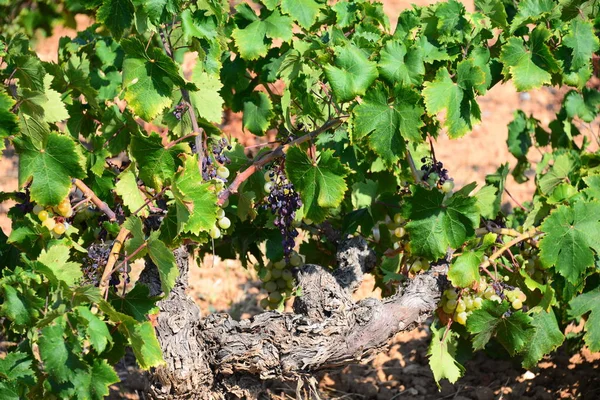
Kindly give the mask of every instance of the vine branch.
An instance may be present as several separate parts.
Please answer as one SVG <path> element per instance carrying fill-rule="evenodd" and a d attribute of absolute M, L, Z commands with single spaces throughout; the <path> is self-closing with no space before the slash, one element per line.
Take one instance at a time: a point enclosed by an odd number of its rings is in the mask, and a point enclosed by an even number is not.
<path fill-rule="evenodd" d="M 107 292 L 108 288 L 108 284 L 116 263 L 119 257 L 122 246 L 130 232 L 127 228 L 123 227 L 122 226 L 114 242 L 111 250 L 100 281 L 99 286 L 100 292 L 103 297 Z"/>
<path fill-rule="evenodd" d="M 223 205 L 224 203 L 231 194 L 236 193 L 240 185 L 250 177 L 254 173 L 268 163 L 284 155 L 290 147 L 300 144 L 312 139 L 320 134 L 341 124 L 345 116 L 341 116 L 329 120 L 320 127 L 315 130 L 304 135 L 286 144 L 280 146 L 266 155 L 254 161 L 248 168 L 243 171 L 239 172 L 231 184 L 219 195 L 218 204 Z"/>
<path fill-rule="evenodd" d="M 536 235 L 540 234 L 540 232 L 534 229 L 530 229 L 530 230 L 521 234 L 505 244 L 501 248 L 496 251 L 485 261 L 480 265 L 480 268 L 484 269 L 491 265 L 493 261 L 500 257 L 503 253 L 510 249 L 513 246 L 525 240 L 532 238 Z"/>
<path fill-rule="evenodd" d="M 87 186 L 84 182 L 79 179 L 73 179 L 72 181 L 77 188 L 83 192 L 83 196 L 88 199 L 110 219 L 108 220 L 112 222 L 116 221 L 116 214 L 109 208 L 107 204 L 100 199 L 93 191 L 92 189 Z"/>

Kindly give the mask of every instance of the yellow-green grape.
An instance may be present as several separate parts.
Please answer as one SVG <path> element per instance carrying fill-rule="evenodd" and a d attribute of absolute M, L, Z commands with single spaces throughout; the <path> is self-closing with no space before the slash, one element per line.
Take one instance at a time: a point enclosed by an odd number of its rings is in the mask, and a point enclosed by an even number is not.
<path fill-rule="evenodd" d="M 514 300 L 511 302 L 512 306 L 515 310 L 520 310 L 523 306 L 523 302 L 519 299 L 518 298 Z"/>
<path fill-rule="evenodd" d="M 458 297 L 458 293 L 453 289 L 447 289 L 444 291 L 444 295 L 449 299 L 455 299 Z"/>
<path fill-rule="evenodd" d="M 447 180 L 443 183 L 441 188 L 444 193 L 451 193 L 454 188 L 454 182 L 451 180 Z"/>
<path fill-rule="evenodd" d="M 57 210 L 60 215 L 62 216 L 66 216 L 66 215 L 71 208 L 71 204 L 70 204 L 69 200 L 65 199 L 57 206 Z"/>
<path fill-rule="evenodd" d="M 430 262 L 426 260 L 421 260 L 421 269 L 424 271 L 428 271 L 430 268 Z"/>
<path fill-rule="evenodd" d="M 47 211 L 43 210 L 37 214 L 37 215 L 40 221 L 43 222 L 49 218 L 49 213 Z"/>
<path fill-rule="evenodd" d="M 281 290 L 285 290 L 287 287 L 287 283 L 283 278 L 282 280 L 281 278 L 276 281 L 278 289 Z"/>
<path fill-rule="evenodd" d="M 263 282 L 267 282 L 271 280 L 272 276 L 272 270 L 265 268 L 261 268 L 259 272 L 259 277 Z"/>
<path fill-rule="evenodd" d="M 393 219 L 395 224 L 401 224 L 405 222 L 405 220 L 401 214 L 400 213 L 396 213 L 398 214 L 395 214 Z"/>
<path fill-rule="evenodd" d="M 463 311 L 464 312 L 459 312 L 455 315 L 454 320 L 458 323 L 462 325 L 465 325 L 467 320 L 467 313 Z"/>
<path fill-rule="evenodd" d="M 53 230 L 57 235 L 61 235 L 65 233 L 66 229 L 66 228 L 65 224 L 61 223 L 59 223 L 54 226 Z"/>
<path fill-rule="evenodd" d="M 462 299 L 458 301 L 456 305 L 455 311 L 459 313 L 466 311 L 466 305 L 465 303 Z"/>
<path fill-rule="evenodd" d="M 33 209 L 33 213 L 36 215 L 37 215 L 42 211 L 45 209 L 41 206 L 37 204 L 36 204 Z"/>
<path fill-rule="evenodd" d="M 285 260 L 283 259 L 278 261 L 273 264 L 274 268 L 278 269 L 280 270 L 285 268 L 286 264 Z"/>
<path fill-rule="evenodd" d="M 458 302 L 454 299 L 448 299 L 445 305 L 448 309 L 453 310 L 455 310 L 457 306 Z"/>
<path fill-rule="evenodd" d="M 527 297 L 523 292 L 518 289 L 517 295 L 517 299 L 521 300 L 522 302 L 526 301 Z"/>
<path fill-rule="evenodd" d="M 273 279 L 279 279 L 282 275 L 282 270 L 273 268 L 271 271 L 271 275 Z"/>
<path fill-rule="evenodd" d="M 52 218 L 46 218 L 42 223 L 42 225 L 46 227 L 48 230 L 52 231 L 54 228 L 56 224 L 55 220 Z"/>
<path fill-rule="evenodd" d="M 470 296 L 464 296 L 463 299 L 467 312 L 468 311 L 472 310 L 474 308 L 473 303 L 473 298 Z"/>
<path fill-rule="evenodd" d="M 73 216 L 74 212 L 72 208 L 70 207 L 67 212 L 63 215 L 66 218 L 71 218 Z"/>
<path fill-rule="evenodd" d="M 481 297 L 477 297 L 473 299 L 473 308 L 476 309 L 480 309 L 482 307 L 483 301 Z"/>
<path fill-rule="evenodd" d="M 264 289 L 268 291 L 269 292 L 275 292 L 277 289 L 277 284 L 275 281 L 271 280 L 263 284 Z"/>
<path fill-rule="evenodd" d="M 263 188 L 265 192 L 270 193 L 273 187 L 273 183 L 270 181 L 269 181 L 265 183 Z"/>
<path fill-rule="evenodd" d="M 491 297 L 495 295 L 495 292 L 493 288 L 489 287 L 487 287 L 484 292 L 484 294 L 483 294 L 486 299 L 491 299 Z"/>
<path fill-rule="evenodd" d="M 293 275 L 291 271 L 286 269 L 282 271 L 281 278 L 285 280 L 286 281 L 292 281 L 293 279 Z"/>
<path fill-rule="evenodd" d="M 492 295 L 489 299 L 489 300 L 494 301 L 500 303 L 502 302 L 502 299 L 497 295 L 496 294 Z"/>
<path fill-rule="evenodd" d="M 394 235 L 399 238 L 402 238 L 406 233 L 405 228 L 403 227 L 399 227 L 394 230 Z"/>
<path fill-rule="evenodd" d="M 209 232 L 210 237 L 214 239 L 216 239 L 220 238 L 221 234 L 221 232 L 219 228 L 215 225 L 216 226 L 213 226 Z"/>
<path fill-rule="evenodd" d="M 225 213 L 224 209 L 220 208 L 219 208 L 217 212 L 216 216 L 218 220 L 223 218 L 225 217 Z"/>
<path fill-rule="evenodd" d="M 543 280 L 544 276 L 544 275 L 541 270 L 536 270 L 536 271 L 533 275 L 533 279 L 539 282 Z"/>
<path fill-rule="evenodd" d="M 293 279 L 292 279 L 288 281 L 287 282 L 287 286 L 288 290 L 292 290 L 293 289 L 295 284 Z"/>
<path fill-rule="evenodd" d="M 454 308 L 451 308 L 446 305 L 448 304 L 444 304 L 442 308 L 445 313 L 450 315 L 454 313 Z"/>
<path fill-rule="evenodd" d="M 227 167 L 223 166 L 219 166 L 216 172 L 218 177 L 219 176 L 221 178 L 226 179 L 229 177 L 230 173 L 229 169 Z"/>
<path fill-rule="evenodd" d="M 297 267 L 301 265 L 303 261 L 299 254 L 295 252 L 291 254 L 290 259 L 290 264 L 295 267 Z"/>
<path fill-rule="evenodd" d="M 270 171 L 268 171 L 264 173 L 264 178 L 268 183 L 268 181 L 272 181 L 274 180 L 274 176 L 271 176 L 272 172 Z"/>
<path fill-rule="evenodd" d="M 272 303 L 279 303 L 283 298 L 282 294 L 278 292 L 273 291 L 273 292 L 269 294 L 269 302 Z M 276 283 L 272 282 L 270 282 L 274 284 Z"/>
<path fill-rule="evenodd" d="M 477 291 L 481 293 L 486 291 L 487 287 L 487 283 L 484 279 L 480 280 L 480 284 Z"/>
<path fill-rule="evenodd" d="M 267 309 L 269 306 L 269 302 L 268 298 L 264 298 L 260 301 L 260 305 L 263 309 Z"/>
<path fill-rule="evenodd" d="M 218 222 L 219 227 L 223 229 L 227 229 L 231 226 L 231 222 L 229 218 L 225 217 L 219 219 Z"/>

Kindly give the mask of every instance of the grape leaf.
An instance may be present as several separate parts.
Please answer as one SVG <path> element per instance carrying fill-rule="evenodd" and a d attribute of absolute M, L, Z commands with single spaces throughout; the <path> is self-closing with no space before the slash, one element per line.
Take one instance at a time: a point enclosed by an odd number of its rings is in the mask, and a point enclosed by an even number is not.
<path fill-rule="evenodd" d="M 92 347 L 94 347 L 98 354 L 102 353 L 106 349 L 108 344 L 112 344 L 113 340 L 111 335 L 105 322 L 101 320 L 98 316 L 92 313 L 88 307 L 80 306 L 75 308 L 81 320 L 85 326 L 87 337 Z"/>
<path fill-rule="evenodd" d="M 148 255 L 157 267 L 161 281 L 161 287 L 166 296 L 168 295 L 174 286 L 179 273 L 173 253 L 162 241 L 158 239 L 159 233 L 158 231 L 154 231 L 150 236 L 148 240 Z"/>
<path fill-rule="evenodd" d="M 489 185 L 485 185 L 474 195 L 477 200 L 477 206 L 480 212 L 482 218 L 490 219 L 494 220 L 498 213 L 500 207 L 496 208 L 496 203 L 499 197 L 500 198 L 502 197 L 498 195 L 498 190 L 495 186 Z"/>
<path fill-rule="evenodd" d="M 352 45 L 346 45 L 348 46 L 335 48 L 336 53 L 335 66 L 329 65 L 325 66 L 325 74 L 337 99 L 341 102 L 349 101 L 360 95 L 364 95 L 366 91 L 378 76 L 377 64 L 369 60 L 365 54 L 358 48 Z"/>
<path fill-rule="evenodd" d="M 19 126 L 18 122 L 17 117 L 11 110 L 15 104 L 15 101 L 10 96 L 5 93 L 0 91 L 0 151 L 5 148 L 4 139 L 19 132 Z"/>
<path fill-rule="evenodd" d="M 523 353 L 523 367 L 529 369 L 536 367 L 541 358 L 555 349 L 563 343 L 565 337 L 560 330 L 554 312 L 551 310 L 548 312 L 544 310 L 538 310 L 540 311 L 532 314 L 533 319 L 531 323 L 534 329 L 534 333 L 525 349 Z"/>
<path fill-rule="evenodd" d="M 500 56 L 500 61 L 504 64 L 505 68 L 509 71 L 515 86 L 520 91 L 526 91 L 540 87 L 551 82 L 551 72 L 556 72 L 558 69 L 558 64 L 545 42 L 550 37 L 551 33 L 546 29 L 542 27 L 537 27 L 531 34 L 528 48 L 525 47 L 523 39 L 516 37 L 509 38 L 507 42 L 502 48 Z"/>
<path fill-rule="evenodd" d="M 156 132 L 152 132 L 148 138 L 140 134 L 131 137 L 130 152 L 138 167 L 140 179 L 147 185 L 157 190 L 161 190 L 164 185 L 171 181 L 176 170 L 181 163 L 177 156 L 188 148 L 186 144 L 178 144 L 168 149 L 163 146 L 161 138 Z"/>
<path fill-rule="evenodd" d="M 88 374 L 89 378 L 89 385 L 79 385 L 75 384 L 76 387 L 85 390 L 86 394 L 93 400 L 103 400 L 110 394 L 110 386 L 120 381 L 118 376 L 113 367 L 108 364 L 106 360 L 95 359 Z"/>
<path fill-rule="evenodd" d="M 64 102 L 62 101 L 61 94 L 50 87 L 52 80 L 52 75 L 46 75 L 44 79 L 46 101 L 43 105 L 44 113 L 44 119 L 46 122 L 53 123 L 65 120 L 69 118 L 69 114 L 66 109 Z"/>
<path fill-rule="evenodd" d="M 256 135 L 262 135 L 268 128 L 271 120 L 274 116 L 273 110 L 273 106 L 269 97 L 264 92 L 253 92 L 250 96 L 248 101 L 244 101 L 243 112 L 243 120 L 242 120 L 244 128 Z"/>
<path fill-rule="evenodd" d="M 41 205 L 58 205 L 67 195 L 71 187 L 71 178 L 85 178 L 85 172 L 82 166 L 83 159 L 73 140 L 68 137 L 52 133 L 47 136 L 47 141 L 40 147 L 28 137 L 19 137 L 14 139 L 15 147 L 20 156 L 19 171 L 19 184 L 22 188 L 26 183 L 31 182 L 30 192 L 32 200 Z"/>
<path fill-rule="evenodd" d="M 193 12 L 189 9 L 186 9 L 181 12 L 180 16 L 182 25 L 182 29 L 186 38 L 195 37 L 201 39 L 205 39 L 212 40 L 217 38 L 217 32 L 218 34 L 217 26 L 213 18 L 205 15 L 204 11 L 200 10 Z"/>
<path fill-rule="evenodd" d="M 296 190 L 300 193 L 303 204 L 305 217 L 317 222 L 323 221 L 327 214 L 327 209 L 339 206 L 347 189 L 345 178 L 347 172 L 339 159 L 333 157 L 333 151 L 325 150 L 320 154 L 316 163 L 308 157 L 306 153 L 298 147 L 292 147 L 287 152 L 285 168 L 286 173 Z"/>
<path fill-rule="evenodd" d="M 357 140 L 368 135 L 369 145 L 385 162 L 388 166 L 395 163 L 404 156 L 405 146 L 404 140 L 419 141 L 421 137 L 420 128 L 424 124 L 421 118 L 424 110 L 418 105 L 419 95 L 412 90 L 405 88 L 400 88 L 396 90 L 394 103 L 389 104 L 387 91 L 382 84 L 377 84 L 374 88 L 368 91 L 360 105 L 355 108 L 354 127 L 354 134 Z"/>
<path fill-rule="evenodd" d="M 594 53 L 600 49 L 600 42 L 594 32 L 594 27 L 590 21 L 585 21 L 579 18 L 576 18 L 569 22 L 569 32 L 563 39 L 563 44 L 572 50 L 572 68 L 577 69 L 588 66 L 589 63 Z"/>
<path fill-rule="evenodd" d="M 357 182 L 352 186 L 352 190 L 351 199 L 354 209 L 364 208 L 365 207 L 370 207 L 377 195 L 378 183 L 374 181 L 368 179 L 363 182 Z"/>
<path fill-rule="evenodd" d="M 319 13 L 321 6 L 313 0 L 281 0 L 281 11 L 291 16 L 294 20 L 298 22 L 301 27 L 308 30 L 315 22 Z"/>
<path fill-rule="evenodd" d="M 512 33 L 520 27 L 528 23 L 536 22 L 547 17 L 547 15 L 559 10 L 554 1 L 550 0 L 523 0 L 518 3 L 517 13 L 514 17 L 511 24 L 510 31 Z"/>
<path fill-rule="evenodd" d="M 31 326 L 39 315 L 39 310 L 44 306 L 44 301 L 36 295 L 32 289 L 28 288 L 23 288 L 24 292 L 6 284 L 2 284 L 2 288 L 4 297 L 3 302 L 0 306 L 0 315 L 4 316 L 11 320 L 17 326 Z"/>
<path fill-rule="evenodd" d="M 488 17 L 492 23 L 492 26 L 498 28 L 506 28 L 508 24 L 507 19 L 508 17 L 502 0 L 475 0 L 475 5 L 476 9 L 481 11 L 484 15 Z"/>
<path fill-rule="evenodd" d="M 117 309 L 125 313 L 134 317 L 138 321 L 143 322 L 147 320 L 149 314 L 154 314 L 159 311 L 155 303 L 161 298 L 156 296 L 150 296 L 149 288 L 143 284 L 137 284 L 134 288 L 123 297 L 113 295 L 110 300 L 112 305 Z"/>
<path fill-rule="evenodd" d="M 216 219 L 216 214 L 218 209 L 217 202 L 217 198 L 213 190 L 211 190 L 212 183 L 202 183 L 202 178 L 199 173 L 197 161 L 195 157 L 187 157 L 184 162 L 184 169 L 178 173 L 173 184 L 173 191 L 175 196 L 176 202 L 178 223 L 182 224 L 181 229 L 185 232 L 189 232 L 196 235 L 203 231 L 208 231 L 215 225 Z"/>
<path fill-rule="evenodd" d="M 541 225 L 541 229 L 545 234 L 540 241 L 540 260 L 545 267 L 554 266 L 558 273 L 563 276 L 571 283 L 576 285 L 583 279 L 586 269 L 594 265 L 594 252 L 600 255 L 600 203 L 580 201 L 570 206 L 562 205 L 556 208 Z"/>
<path fill-rule="evenodd" d="M 568 313 L 571 318 L 580 318 L 585 314 L 589 313 L 585 326 L 586 334 L 585 332 L 584 339 L 586 344 L 592 352 L 600 351 L 600 287 L 583 294 L 581 294 L 570 301 L 569 305 L 570 309 Z"/>
<path fill-rule="evenodd" d="M 235 28 L 231 34 L 239 50 L 241 57 L 248 60 L 254 60 L 267 55 L 271 42 L 268 38 L 272 39 L 276 38 L 280 39 L 284 42 L 289 42 L 292 38 L 292 18 L 282 15 L 276 10 L 263 20 L 258 19 L 253 11 L 248 11 L 243 14 L 248 15 L 252 21 L 249 25 L 243 28 Z M 248 6 L 242 3 L 244 7 L 249 8 Z"/>
<path fill-rule="evenodd" d="M 575 168 L 575 164 L 568 153 L 564 154 L 560 154 L 556 157 L 552 166 L 548 172 L 540 177 L 538 185 L 543 194 L 550 194 L 556 186 L 568 180 L 569 176 Z"/>
<path fill-rule="evenodd" d="M 131 39 L 123 39 L 121 43 L 126 55 L 123 65 L 123 86 L 125 90 L 125 99 L 136 114 L 146 121 L 151 121 L 165 108 L 171 106 L 173 85 L 184 86 L 186 82 L 181 78 L 178 66 L 161 50 L 157 48 L 146 49 L 145 44 L 135 37 Z"/>
<path fill-rule="evenodd" d="M 401 41 L 388 41 L 382 51 L 381 49 L 380 60 L 378 64 L 381 75 L 390 83 L 396 85 L 399 83 L 406 86 L 419 85 L 422 83 L 425 72 L 422 49 L 418 46 L 407 50 L 406 46 Z"/>
<path fill-rule="evenodd" d="M 472 344 L 474 350 L 478 350 L 483 349 L 493 336 L 512 356 L 526 348 L 534 334 L 534 330 L 532 326 L 532 318 L 526 314 L 520 311 L 514 312 L 507 316 L 506 313 L 510 308 L 510 304 L 505 301 L 499 305 L 496 301 L 485 300 L 481 309 L 475 310 L 469 317 L 467 321 L 467 330 L 474 335 Z"/>
<path fill-rule="evenodd" d="M 508 148 L 512 155 L 519 159 L 520 158 L 525 158 L 532 144 L 531 136 L 534 132 L 535 124 L 527 117 L 523 111 L 517 110 L 514 114 L 514 119 L 508 124 L 508 137 L 507 142 Z"/>
<path fill-rule="evenodd" d="M 468 239 L 474 236 L 475 228 L 479 223 L 479 212 L 476 198 L 465 196 L 458 192 L 445 202 L 443 193 L 438 190 L 429 190 L 417 185 L 413 190 L 413 196 L 407 200 L 404 211 L 410 222 L 405 226 L 410 235 L 411 251 L 416 255 L 423 256 L 429 259 L 434 260 L 444 256 L 448 247 L 458 248 Z"/>
<path fill-rule="evenodd" d="M 463 288 L 470 287 L 472 284 L 480 279 L 479 268 L 483 254 L 480 252 L 469 251 L 462 254 L 452 262 L 448 272 L 448 278 L 454 287 L 459 287 Z"/>
<path fill-rule="evenodd" d="M 118 176 L 119 180 L 115 186 L 115 192 L 122 198 L 123 204 L 132 214 L 135 211 L 140 210 L 137 214 L 144 217 L 148 216 L 149 211 L 147 207 L 142 207 L 147 200 L 138 187 L 137 180 L 133 171 L 133 164 L 131 164 Z"/>
<path fill-rule="evenodd" d="M 575 91 L 571 91 L 565 95 L 563 104 L 569 118 L 579 117 L 585 122 L 591 123 L 596 117 L 600 109 L 600 93 L 596 90 L 584 87 L 581 94 Z"/>
<path fill-rule="evenodd" d="M 593 198 L 600 201 L 600 175 L 591 175 L 584 178 L 583 179 L 587 186 L 587 187 L 584 191 L 589 198 Z"/>
<path fill-rule="evenodd" d="M 142 221 L 138 216 L 134 215 L 130 215 L 123 224 L 123 228 L 124 228 L 130 231 L 130 237 L 125 243 L 125 250 L 126 254 L 130 255 L 130 258 L 131 261 L 144 257 L 147 253 L 147 248 L 142 248 L 142 245 L 146 242 L 146 238 L 143 229 L 143 225 Z M 136 251 L 135 256 L 131 256 Z"/>
<path fill-rule="evenodd" d="M 56 324 L 42 328 L 38 344 L 40 357 L 44 363 L 44 370 L 59 382 L 68 382 L 74 377 L 76 369 L 81 369 L 84 365 L 73 352 L 73 344 L 63 338 L 65 331 L 65 321 L 63 316 L 55 318 Z"/>
<path fill-rule="evenodd" d="M 434 376 L 437 385 L 443 379 L 448 379 L 450 383 L 455 383 L 464 373 L 465 369 L 456 359 L 457 347 L 456 338 L 458 334 L 452 331 L 446 332 L 446 326 L 438 328 L 434 325 L 431 325 L 432 337 L 428 350 L 429 364 Z"/>
<path fill-rule="evenodd" d="M 125 30 L 130 28 L 134 18 L 134 6 L 130 0 L 104 0 L 97 12 L 97 17 L 98 21 L 106 25 L 117 40 L 120 40 Z"/>
<path fill-rule="evenodd" d="M 70 254 L 70 250 L 68 246 L 62 244 L 58 244 L 51 247 L 47 250 L 43 249 L 38 258 L 39 261 L 51 270 L 56 278 L 65 282 L 67 285 L 72 286 L 80 280 L 83 275 L 79 263 L 68 261 Z"/>
<path fill-rule="evenodd" d="M 448 135 L 452 138 L 459 138 L 472 129 L 473 125 L 480 121 L 480 112 L 477 104 L 472 97 L 472 90 L 466 97 L 464 91 L 459 85 L 453 82 L 447 69 L 441 68 L 438 72 L 434 81 L 424 83 L 423 96 L 427 112 L 431 117 L 439 112 L 446 110 L 444 126 L 448 128 Z M 485 82 L 485 75 L 480 68 L 472 65 L 476 75 L 477 82 Z M 464 83 L 471 78 L 464 76 L 462 78 Z M 467 61 L 472 64 L 471 59 Z"/>
<path fill-rule="evenodd" d="M 33 378 L 35 374 L 31 367 L 33 360 L 29 358 L 29 355 L 18 351 L 11 351 L 6 354 L 4 358 L 0 359 L 0 376 L 9 380 L 15 380 L 28 377 Z"/>
<path fill-rule="evenodd" d="M 219 92 L 223 86 L 218 75 L 212 75 L 202 70 L 202 63 L 197 63 L 192 74 L 192 82 L 200 89 L 197 91 L 190 91 L 190 99 L 196 111 L 197 115 L 211 122 L 217 123 L 221 123 L 223 115 L 222 107 L 224 102 Z"/>
<path fill-rule="evenodd" d="M 41 61 L 37 56 L 27 55 L 22 55 L 13 58 L 14 66 L 14 77 L 19 79 L 19 87 L 43 92 L 44 88 L 44 82 L 43 80 L 46 74 L 44 67 Z"/>

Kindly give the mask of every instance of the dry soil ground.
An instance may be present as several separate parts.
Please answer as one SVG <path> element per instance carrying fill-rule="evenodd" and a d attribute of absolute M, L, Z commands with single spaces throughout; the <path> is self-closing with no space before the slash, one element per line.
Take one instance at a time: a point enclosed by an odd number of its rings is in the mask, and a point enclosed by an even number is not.
<path fill-rule="evenodd" d="M 349 366 L 343 370 L 323 373 L 318 376 L 320 396 L 325 399 L 457 399 L 540 399 L 573 398 L 600 399 L 600 356 L 583 349 L 572 355 L 564 349 L 542 361 L 534 371 L 524 371 L 517 363 L 489 358 L 481 354 L 466 363 L 467 373 L 457 384 L 443 383 L 438 391 L 427 363 L 427 346 L 429 335 L 427 326 L 411 332 L 397 335 L 393 340 L 390 349 L 380 354 L 373 361 Z M 436 155 L 447 167 L 459 186 L 474 181 L 482 182 L 486 174 L 491 173 L 503 162 L 515 163 L 506 149 L 507 125 L 516 109 L 521 109 L 547 124 L 559 108 L 562 94 L 551 87 L 520 95 L 509 83 L 494 88 L 480 100 L 483 121 L 472 133 L 462 140 L 451 141 L 442 136 L 435 144 Z M 264 296 L 254 274 L 242 268 L 237 262 L 214 260 L 207 256 L 204 263 L 191 272 L 190 293 L 205 314 L 216 311 L 229 312 L 239 317 L 248 317 L 261 311 L 257 303 Z M 18 161 L 9 148 L 0 159 L 0 190 L 14 190 L 17 185 Z M 54 60 L 59 36 L 72 36 L 74 32 L 59 27 L 51 38 L 40 40 L 37 50 L 45 60 Z M 123 374 L 124 384 L 115 388 L 112 398 L 139 398 L 135 373 Z M 296 385 L 292 382 L 275 384 L 271 391 L 273 399 L 294 398 Z M 519 185 L 510 180 L 507 188 L 518 202 L 531 196 L 532 185 Z M 411 5 L 403 0 L 385 0 L 384 5 L 392 22 L 402 10 Z M 224 131 L 240 137 L 240 116 L 230 115 Z M 12 204 L 5 203 L 0 206 L 0 225 L 7 234 L 10 229 L 10 223 L 4 214 Z M 359 296 L 378 295 L 377 290 L 372 294 L 373 280 L 364 283 Z M 84 18 L 78 18 L 79 25 L 84 26 L 89 22 Z M 464 2 L 468 9 L 472 9 L 472 2 Z M 415 1 L 419 4 L 428 4 L 432 1 Z M 506 201 L 514 205 L 514 201 L 506 197 Z"/>

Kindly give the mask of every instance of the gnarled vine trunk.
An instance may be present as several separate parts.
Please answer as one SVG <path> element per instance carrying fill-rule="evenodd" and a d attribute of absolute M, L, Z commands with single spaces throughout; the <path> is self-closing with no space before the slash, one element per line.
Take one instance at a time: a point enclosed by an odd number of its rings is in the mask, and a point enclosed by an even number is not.
<path fill-rule="evenodd" d="M 370 357 L 384 348 L 396 333 L 412 329 L 425 320 L 434 310 L 440 298 L 445 281 L 445 273 L 442 269 L 419 275 L 413 279 L 395 295 L 380 301 L 371 297 L 354 303 L 350 294 L 359 286 L 364 274 L 373 268 L 376 259 L 363 238 L 354 238 L 343 243 L 338 252 L 338 268 L 332 273 L 320 266 L 308 264 L 298 270 L 297 279 L 303 294 L 294 301 L 294 313 L 266 312 L 246 320 L 235 321 L 227 314 L 212 314 L 202 319 L 198 307 L 186 294 L 188 267 L 188 253 L 182 247 L 175 252 L 180 272 L 176 286 L 165 300 L 160 302 L 156 329 L 166 365 L 155 370 L 151 377 L 150 397 L 156 399 L 256 398 L 263 386 L 261 381 L 269 379 L 297 379 L 318 370 L 333 368 Z M 152 294 L 161 293 L 157 270 L 151 266 L 144 271 L 141 281 L 150 286 Z"/>

